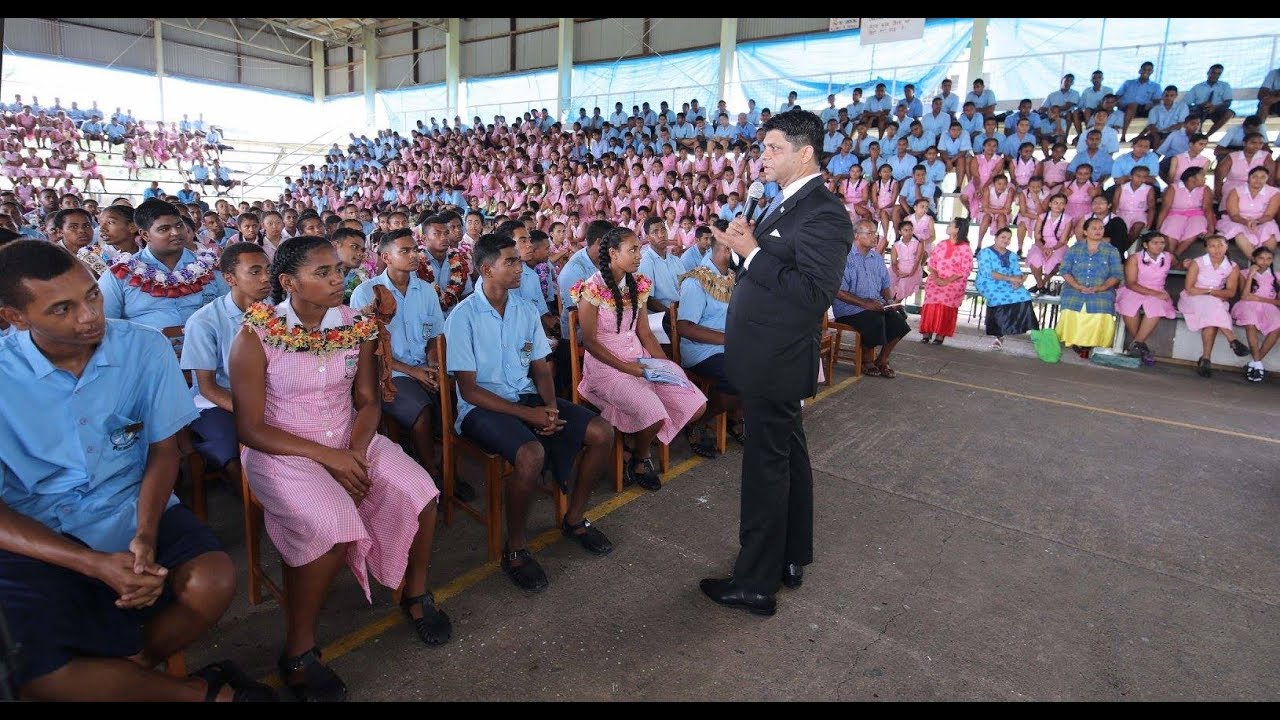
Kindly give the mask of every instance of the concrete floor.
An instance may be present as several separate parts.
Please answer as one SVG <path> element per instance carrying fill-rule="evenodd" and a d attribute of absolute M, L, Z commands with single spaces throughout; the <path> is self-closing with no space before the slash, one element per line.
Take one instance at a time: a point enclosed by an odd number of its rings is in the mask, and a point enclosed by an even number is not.
<path fill-rule="evenodd" d="M 1180 366 L 1131 371 L 1094 367 L 1067 354 L 1060 366 L 1041 365 L 1015 340 L 1003 354 L 917 344 L 912 334 L 895 355 L 899 378 L 851 381 L 805 410 L 816 485 L 816 558 L 798 591 L 781 590 L 778 615 L 765 619 L 714 606 L 696 589 L 699 578 L 728 572 L 737 548 L 739 449 L 716 461 L 682 461 L 659 493 L 597 491 L 592 503 L 608 513 L 597 522 L 618 548 L 609 557 L 595 558 L 551 532 L 550 504 L 541 498 L 531 521 L 552 586 L 540 595 L 525 595 L 484 559 L 482 532 L 468 519 L 439 533 L 432 583 L 454 621 L 454 640 L 439 649 L 420 645 L 381 589 L 370 608 L 345 572 L 325 609 L 322 632 L 328 657 L 356 700 L 853 700 L 896 699 L 1177 700 L 1280 699 L 1280 490 L 1280 389 L 1274 379 L 1259 387 L 1222 372 L 1206 382 Z M 193 668 L 214 658 L 230 657 L 257 675 L 270 675 L 282 637 L 283 613 L 274 602 L 248 607 L 242 583 L 236 604 L 209 638 L 188 653 Z M 243 567 L 239 509 L 220 489 L 212 497 L 217 529 Z M 689 457 L 680 440 L 672 462 Z M 957 345 L 986 343 L 968 333 Z"/>

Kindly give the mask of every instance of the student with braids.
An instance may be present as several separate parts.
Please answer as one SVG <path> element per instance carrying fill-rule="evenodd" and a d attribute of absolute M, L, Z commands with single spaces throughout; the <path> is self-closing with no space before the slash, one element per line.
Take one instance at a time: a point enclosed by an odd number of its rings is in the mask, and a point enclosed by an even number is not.
<path fill-rule="evenodd" d="M 278 665 L 282 681 L 300 700 L 337 701 L 346 697 L 345 683 L 321 661 L 316 634 L 319 613 L 327 592 L 345 562 L 369 599 L 369 574 L 386 587 L 403 586 L 402 608 L 419 638 L 431 646 L 449 641 L 452 622 L 436 605 L 427 585 L 439 493 L 428 473 L 388 439 L 375 433 L 382 413 L 376 356 L 377 324 L 343 305 L 344 265 L 330 241 L 319 237 L 296 237 L 281 244 L 269 272 L 275 306 L 259 303 L 249 308 L 231 350 L 230 370 L 237 434 L 246 447 L 241 458 L 250 485 L 263 506 L 267 532 L 284 559 L 287 634 Z"/>
<path fill-rule="evenodd" d="M 1259 246 L 1253 251 L 1251 266 L 1242 277 L 1242 291 L 1240 299 L 1231 310 L 1233 320 L 1246 329 L 1248 343 L 1252 356 L 1246 367 L 1246 379 L 1252 382 L 1261 382 L 1266 377 L 1262 361 L 1280 339 L 1280 282 L 1273 267 L 1274 251 L 1266 246 Z"/>
<path fill-rule="evenodd" d="M 507 537 L 500 566 L 517 586 L 527 591 L 540 591 L 548 585 L 546 574 L 528 551 L 525 527 L 531 495 L 548 464 L 562 487 L 567 486 L 577 457 L 579 471 L 561 527 L 562 533 L 578 542 L 589 552 L 603 556 L 614 549 L 609 539 L 583 517 L 591 489 L 604 473 L 613 448 L 614 432 L 608 423 L 585 408 L 555 397 L 551 369 L 546 359 L 551 351 L 533 303 L 514 297 L 524 266 L 510 237 L 491 234 L 482 236 L 473 247 L 473 258 L 481 276 L 476 291 L 459 303 L 446 321 L 447 369 L 456 377 L 458 416 L 455 430 L 487 450 L 501 455 L 515 467 L 512 477 L 505 483 Z"/>
<path fill-rule="evenodd" d="M 650 458 L 652 440 L 668 443 L 690 422 L 699 418 L 706 409 L 707 399 L 697 387 L 657 383 L 646 380 L 641 358 L 666 359 L 643 314 L 652 283 L 645 275 L 637 274 L 642 256 L 636 233 L 626 228 L 615 228 L 602 237 L 597 258 L 598 273 L 575 285 L 570 294 L 579 310 L 584 345 L 587 351 L 579 389 L 584 398 L 600 409 L 602 417 L 623 433 L 636 433 L 633 457 L 626 474 L 644 489 L 658 490 L 662 481 Z M 684 378 L 678 365 L 667 361 L 668 369 Z"/>

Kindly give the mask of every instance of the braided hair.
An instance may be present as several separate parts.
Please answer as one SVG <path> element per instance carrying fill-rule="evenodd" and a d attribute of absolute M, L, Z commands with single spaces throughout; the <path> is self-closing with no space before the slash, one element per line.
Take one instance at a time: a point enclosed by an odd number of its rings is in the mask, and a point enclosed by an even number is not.
<path fill-rule="evenodd" d="M 635 232 L 625 227 L 615 227 L 606 233 L 600 240 L 597 261 L 600 273 L 611 293 L 614 300 L 617 322 L 616 332 L 620 333 L 623 320 L 623 301 L 622 294 L 617 281 L 614 277 L 609 254 L 609 249 L 618 249 L 628 236 L 635 237 Z M 633 323 L 636 319 L 638 312 L 638 290 L 633 274 L 628 272 L 624 278 L 627 285 L 628 295 L 631 305 Z"/>
<path fill-rule="evenodd" d="M 1256 247 L 1251 256 L 1251 260 L 1256 263 L 1259 256 L 1265 253 L 1270 254 L 1274 257 L 1276 253 L 1264 245 Z M 1272 276 L 1272 285 L 1278 297 L 1280 297 L 1280 278 L 1277 278 L 1274 263 L 1269 269 Z M 1259 273 L 1251 273 L 1250 288 L 1250 293 L 1256 293 L 1259 287 Z"/>
<path fill-rule="evenodd" d="M 271 291 L 273 302 L 277 304 L 283 302 L 286 294 L 280 279 L 280 275 L 287 274 L 292 275 L 296 273 L 303 263 L 306 257 L 312 250 L 323 247 L 332 248 L 332 244 L 325 238 L 313 236 L 298 236 L 289 239 L 282 243 L 277 250 L 271 265 L 270 274 Z"/>

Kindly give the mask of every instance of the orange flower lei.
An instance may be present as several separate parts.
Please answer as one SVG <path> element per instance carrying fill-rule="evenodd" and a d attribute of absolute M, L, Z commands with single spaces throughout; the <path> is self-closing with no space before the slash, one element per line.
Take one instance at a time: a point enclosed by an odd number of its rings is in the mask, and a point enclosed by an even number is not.
<path fill-rule="evenodd" d="M 596 282 L 593 278 L 586 280 L 580 280 L 573 285 L 570 291 L 570 297 L 577 304 L 584 300 L 591 303 L 611 310 L 616 309 L 616 303 L 612 294 L 603 280 Z M 643 306 L 652 287 L 652 281 L 646 276 L 637 273 L 633 275 L 636 285 L 638 302 Z M 619 288 L 625 291 L 621 292 L 623 307 L 628 307 L 630 303 L 625 288 Z"/>
<path fill-rule="evenodd" d="M 329 329 L 308 331 L 298 324 L 288 329 L 286 317 L 276 313 L 276 308 L 265 303 L 256 303 L 245 312 L 243 324 L 263 329 L 266 344 L 289 351 L 301 352 L 305 351 L 318 355 L 353 348 L 364 342 L 376 339 L 378 335 L 377 322 L 373 319 L 356 314 L 351 324 Z"/>
<path fill-rule="evenodd" d="M 450 249 L 446 254 L 445 261 L 449 269 L 448 281 L 442 289 L 436 281 L 435 274 L 432 266 L 425 256 L 421 259 L 416 273 L 419 278 L 436 286 L 442 310 L 448 311 L 461 300 L 470 272 L 469 255 L 457 249 Z"/>

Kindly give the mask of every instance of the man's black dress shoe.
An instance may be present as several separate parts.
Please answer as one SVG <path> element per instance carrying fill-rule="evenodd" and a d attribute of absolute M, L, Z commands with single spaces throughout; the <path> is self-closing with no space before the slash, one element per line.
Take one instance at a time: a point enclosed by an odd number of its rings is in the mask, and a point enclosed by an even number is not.
<path fill-rule="evenodd" d="M 784 565 L 782 577 L 782 584 L 788 588 L 793 589 L 799 588 L 802 584 L 804 571 L 803 566 L 793 563 L 788 563 Z"/>
<path fill-rule="evenodd" d="M 774 595 L 754 593 L 736 586 L 731 579 L 703 579 L 700 583 L 700 587 L 703 593 L 719 604 L 730 607 L 743 608 L 756 615 L 771 616 L 776 613 L 776 601 Z"/>

